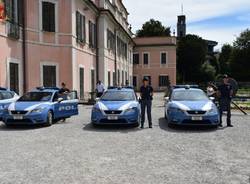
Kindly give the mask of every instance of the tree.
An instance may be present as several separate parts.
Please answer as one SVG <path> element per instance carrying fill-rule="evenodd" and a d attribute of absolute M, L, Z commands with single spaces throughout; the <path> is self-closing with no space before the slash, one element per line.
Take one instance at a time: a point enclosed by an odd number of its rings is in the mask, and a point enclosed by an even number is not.
<path fill-rule="evenodd" d="M 234 48 L 230 45 L 228 44 L 224 44 L 221 50 L 221 52 L 219 58 L 220 73 L 222 74 L 226 74 L 230 73 L 229 59 L 230 59 L 233 49 Z"/>
<path fill-rule="evenodd" d="M 230 64 L 231 72 L 232 77 L 240 81 L 249 81 L 250 79 L 250 30 L 248 29 L 244 31 L 243 31 L 233 44 L 234 46 L 231 56 L 229 60 Z"/>
<path fill-rule="evenodd" d="M 153 19 L 150 19 L 150 20 L 143 24 L 142 29 L 138 30 L 136 34 L 137 37 L 145 37 L 162 36 L 170 36 L 171 33 L 170 28 L 171 27 L 167 27 L 163 26 L 161 22 Z"/>
<path fill-rule="evenodd" d="M 206 59 L 207 48 L 206 41 L 205 41 L 200 37 L 196 35 L 188 35 L 185 37 L 181 38 L 178 44 L 177 53 L 177 68 L 178 72 L 181 76 L 182 80 L 182 82 L 201 82 L 202 71 L 202 66 L 204 63 Z"/>
<path fill-rule="evenodd" d="M 246 30 L 242 32 L 238 38 L 236 40 L 233 45 L 234 45 L 235 48 L 240 49 L 246 49 L 250 47 L 250 29 L 246 29 Z"/>

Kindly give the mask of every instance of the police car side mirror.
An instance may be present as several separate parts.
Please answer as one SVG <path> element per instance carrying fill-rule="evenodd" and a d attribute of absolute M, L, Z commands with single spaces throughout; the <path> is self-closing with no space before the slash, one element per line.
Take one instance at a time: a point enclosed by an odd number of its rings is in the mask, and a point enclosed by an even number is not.
<path fill-rule="evenodd" d="M 214 101 L 215 99 L 215 97 L 209 97 L 210 100 Z"/>
<path fill-rule="evenodd" d="M 65 100 L 62 98 L 58 98 L 57 102 L 60 103 Z"/>
<path fill-rule="evenodd" d="M 165 100 L 168 101 L 171 99 L 169 97 L 165 97 Z"/>
<path fill-rule="evenodd" d="M 96 98 L 95 100 L 96 102 L 100 101 L 100 98 Z"/>

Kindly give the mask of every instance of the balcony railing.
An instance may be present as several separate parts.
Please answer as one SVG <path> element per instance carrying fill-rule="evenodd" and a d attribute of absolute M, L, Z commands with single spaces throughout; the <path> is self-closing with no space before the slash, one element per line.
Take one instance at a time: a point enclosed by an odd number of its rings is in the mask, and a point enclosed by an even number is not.
<path fill-rule="evenodd" d="M 18 24 L 17 23 L 9 22 L 7 24 L 7 33 L 8 37 L 15 39 L 19 39 L 20 37 L 20 28 Z"/>

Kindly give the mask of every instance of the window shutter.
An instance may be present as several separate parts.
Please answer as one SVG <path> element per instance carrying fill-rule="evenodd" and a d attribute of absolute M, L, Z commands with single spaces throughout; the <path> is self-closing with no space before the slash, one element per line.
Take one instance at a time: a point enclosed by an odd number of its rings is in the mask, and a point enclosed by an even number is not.
<path fill-rule="evenodd" d="M 23 6 L 23 0 L 19 0 L 17 1 L 18 5 L 18 23 L 19 25 L 23 25 L 23 12 L 24 14 L 23 10 L 24 6 L 23 8 L 24 4 Z"/>
<path fill-rule="evenodd" d="M 85 44 L 86 40 L 86 28 L 85 23 L 86 25 L 86 20 L 85 16 L 82 16 L 82 39 Z"/>
<path fill-rule="evenodd" d="M 89 23 L 89 46 L 92 47 L 93 46 L 92 41 L 92 24 L 90 20 Z"/>
<path fill-rule="evenodd" d="M 11 22 L 13 21 L 13 13 L 12 8 L 13 10 L 12 4 L 13 6 L 13 0 L 5 0 L 4 4 L 5 2 L 5 12 L 7 20 Z"/>
<path fill-rule="evenodd" d="M 49 7 L 50 16 L 49 18 L 50 22 L 49 20 L 50 24 L 50 30 L 51 32 L 55 32 L 55 4 L 51 3 L 49 3 L 50 7 L 49 5 L 50 9 Z"/>
<path fill-rule="evenodd" d="M 76 15 L 76 38 L 78 42 L 80 38 L 79 34 L 80 34 L 79 26 L 80 28 L 79 24 L 80 26 L 80 14 L 77 10 Z"/>
<path fill-rule="evenodd" d="M 55 5 L 52 3 L 47 2 L 43 2 L 42 5 L 42 17 L 43 27 L 43 31 L 54 32 L 55 32 Z"/>
<path fill-rule="evenodd" d="M 48 3 L 47 2 L 43 2 L 42 5 L 42 17 L 43 29 L 44 31 L 48 31 L 49 29 L 49 24 L 48 13 L 48 9 L 47 11 L 48 7 Z"/>
<path fill-rule="evenodd" d="M 93 26 L 93 47 L 96 48 L 97 44 L 97 29 L 96 24 L 92 24 Z"/>

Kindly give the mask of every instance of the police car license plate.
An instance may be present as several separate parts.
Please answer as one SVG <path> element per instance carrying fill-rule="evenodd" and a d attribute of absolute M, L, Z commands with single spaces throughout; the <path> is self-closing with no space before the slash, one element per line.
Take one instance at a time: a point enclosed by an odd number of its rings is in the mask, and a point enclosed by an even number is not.
<path fill-rule="evenodd" d="M 203 120 L 202 116 L 195 116 L 191 118 L 193 119 L 191 120 L 196 121 L 202 121 Z"/>
<path fill-rule="evenodd" d="M 22 120 L 23 118 L 23 116 L 21 115 L 13 115 L 13 119 L 16 120 Z"/>
<path fill-rule="evenodd" d="M 118 116 L 108 116 L 108 118 L 107 116 L 108 120 L 118 120 Z"/>

